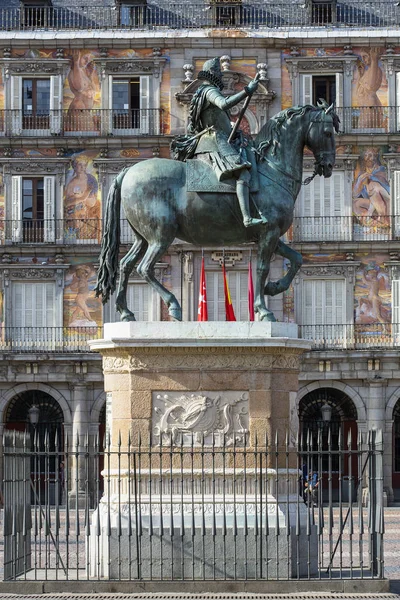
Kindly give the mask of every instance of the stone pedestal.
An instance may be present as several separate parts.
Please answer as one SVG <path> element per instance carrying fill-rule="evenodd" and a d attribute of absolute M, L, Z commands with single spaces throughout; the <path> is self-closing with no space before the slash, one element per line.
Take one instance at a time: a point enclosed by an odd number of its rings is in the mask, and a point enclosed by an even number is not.
<path fill-rule="evenodd" d="M 105 462 L 105 495 L 92 519 L 91 573 L 93 576 L 158 578 L 170 565 L 176 578 L 246 578 L 246 568 L 252 569 L 261 555 L 264 561 L 261 577 L 297 576 L 317 571 L 316 534 L 313 525 L 305 538 L 307 510 L 298 495 L 299 472 L 294 453 L 285 452 L 285 442 L 290 431 L 290 405 L 297 393 L 300 355 L 311 346 L 309 342 L 297 338 L 297 325 L 284 323 L 114 323 L 105 325 L 105 339 L 91 342 L 91 349 L 102 352 L 105 390 L 107 392 L 107 425 L 114 454 Z M 266 439 L 283 452 L 266 454 L 261 468 L 250 460 L 247 464 L 222 466 L 209 453 L 201 464 L 183 465 L 179 452 L 175 455 L 168 448 L 251 448 L 263 446 Z M 141 475 L 134 491 L 129 481 L 132 476 L 132 460 L 124 454 L 129 438 L 132 448 L 161 448 L 159 465 L 142 456 Z M 247 470 L 247 483 L 243 487 L 238 469 Z M 254 578 L 257 574 L 247 571 L 247 577 Z"/>

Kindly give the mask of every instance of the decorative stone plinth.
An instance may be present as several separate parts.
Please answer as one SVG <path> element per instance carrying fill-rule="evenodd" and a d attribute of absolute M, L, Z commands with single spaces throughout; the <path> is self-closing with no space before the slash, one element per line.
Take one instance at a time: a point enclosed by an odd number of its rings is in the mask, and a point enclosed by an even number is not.
<path fill-rule="evenodd" d="M 93 541 L 90 550 L 91 575 L 96 577 L 185 578 L 259 578 L 294 577 L 315 573 L 317 566 L 315 527 L 307 522 L 307 508 L 299 497 L 299 471 L 294 448 L 296 416 L 295 409 L 300 357 L 311 346 L 308 341 L 297 339 L 297 325 L 281 323 L 196 323 L 137 323 L 111 323 L 105 326 L 105 339 L 92 341 L 91 349 L 101 351 L 107 397 L 107 423 L 111 453 L 104 472 L 106 493 L 92 519 Z M 274 443 L 275 453 L 266 452 L 252 462 L 251 451 Z M 235 462 L 238 448 L 247 448 L 247 462 Z M 195 456 L 191 463 L 185 462 L 191 455 Z M 223 465 L 215 456 L 224 457 Z M 188 452 L 182 460 L 183 449 Z"/>

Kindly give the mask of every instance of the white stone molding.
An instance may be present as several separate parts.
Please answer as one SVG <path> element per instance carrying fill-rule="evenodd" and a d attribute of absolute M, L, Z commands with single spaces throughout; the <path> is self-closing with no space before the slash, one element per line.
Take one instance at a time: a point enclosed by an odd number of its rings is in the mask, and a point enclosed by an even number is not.
<path fill-rule="evenodd" d="M 152 445 L 167 445 L 172 441 L 173 446 L 202 446 L 243 446 L 247 446 L 249 427 L 249 400 L 247 392 L 229 391 L 219 393 L 207 391 L 195 392 L 187 392 L 161 391 L 152 393 Z"/>
<path fill-rule="evenodd" d="M 49 76 L 54 75 L 59 75 L 64 76 L 70 64 L 70 60 L 61 58 L 40 58 L 28 59 L 20 57 L 22 58 L 0 58 L 0 64 L 4 69 L 4 76 L 6 80 L 10 78 L 11 75 L 28 75 L 37 77 L 43 75 Z"/>

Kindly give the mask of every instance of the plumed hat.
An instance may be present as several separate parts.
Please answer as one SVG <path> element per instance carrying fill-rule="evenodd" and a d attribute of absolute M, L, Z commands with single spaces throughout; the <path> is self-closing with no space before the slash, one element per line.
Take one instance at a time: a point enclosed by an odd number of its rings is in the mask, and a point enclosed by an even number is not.
<path fill-rule="evenodd" d="M 219 58 L 215 58 L 208 60 L 204 63 L 203 68 L 198 75 L 198 80 L 206 80 L 222 90 L 223 88 L 222 75 Z"/>

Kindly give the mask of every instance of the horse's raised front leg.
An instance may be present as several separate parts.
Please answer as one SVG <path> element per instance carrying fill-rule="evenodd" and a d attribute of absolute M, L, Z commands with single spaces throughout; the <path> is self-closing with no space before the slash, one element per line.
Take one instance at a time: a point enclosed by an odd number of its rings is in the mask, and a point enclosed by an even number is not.
<path fill-rule="evenodd" d="M 275 252 L 281 256 L 288 259 L 290 262 L 290 267 L 284 277 L 275 282 L 268 282 L 265 288 L 264 292 L 266 295 L 273 296 L 283 292 L 287 290 L 301 266 L 303 262 L 302 255 L 279 240 Z"/>
<path fill-rule="evenodd" d="M 174 238 L 174 234 L 170 240 L 162 242 L 154 242 L 150 244 L 143 259 L 137 268 L 138 274 L 146 280 L 149 284 L 161 297 L 167 306 L 170 316 L 174 319 L 180 321 L 182 320 L 182 313 L 181 308 L 175 296 L 157 280 L 154 274 L 154 268 L 156 263 L 165 253 L 168 249 Z"/>
<path fill-rule="evenodd" d="M 260 320 L 271 321 L 276 321 L 274 314 L 266 307 L 264 293 L 265 283 L 269 272 L 271 257 L 275 251 L 277 243 L 279 239 L 279 228 L 272 231 L 267 231 L 265 237 L 260 237 L 258 244 L 257 271 L 255 295 L 254 306 L 254 311 L 259 315 Z"/>
<path fill-rule="evenodd" d="M 130 275 L 136 263 L 142 258 L 146 251 L 148 246 L 147 242 L 135 232 L 134 233 L 135 241 L 127 254 L 122 259 L 120 263 L 120 274 L 116 302 L 116 309 L 121 315 L 121 321 L 135 321 L 135 315 L 127 308 L 127 288 Z"/>

